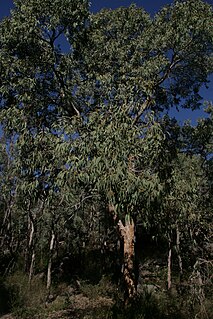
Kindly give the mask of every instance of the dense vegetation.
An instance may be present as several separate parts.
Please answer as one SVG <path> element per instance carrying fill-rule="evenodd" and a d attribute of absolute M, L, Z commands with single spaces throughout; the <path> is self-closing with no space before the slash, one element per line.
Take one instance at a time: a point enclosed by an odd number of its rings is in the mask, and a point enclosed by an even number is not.
<path fill-rule="evenodd" d="M 213 69 L 213 31 L 211 6 L 202 0 L 178 0 L 165 7 L 153 18 L 141 8 L 134 6 L 90 14 L 88 0 L 14 0 L 15 7 L 10 16 L 0 22 L 0 120 L 2 129 L 0 148 L 0 312 L 13 311 L 18 318 L 45 318 L 52 310 L 58 310 L 58 317 L 78 318 L 209 318 L 213 312 L 211 304 L 212 286 L 212 265 L 213 159 L 213 107 L 210 101 L 204 105 L 199 94 L 201 86 L 208 84 L 208 77 Z M 193 127 L 189 121 L 181 125 L 169 112 L 172 108 L 193 110 L 204 108 L 207 115 Z M 64 53 L 59 46 L 66 40 L 70 50 Z"/>

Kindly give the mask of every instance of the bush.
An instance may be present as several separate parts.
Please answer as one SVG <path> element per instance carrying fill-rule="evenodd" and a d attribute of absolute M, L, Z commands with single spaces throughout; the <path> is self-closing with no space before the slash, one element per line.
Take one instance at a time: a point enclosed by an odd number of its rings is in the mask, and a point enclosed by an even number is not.
<path fill-rule="evenodd" d="M 12 312 L 19 318 L 32 318 L 34 314 L 38 313 L 44 309 L 44 304 L 46 297 L 46 288 L 44 284 L 40 278 L 36 277 L 33 278 L 29 286 L 28 280 L 28 276 L 20 272 L 16 272 L 11 275 L 6 279 L 5 284 L 8 292 L 9 300 L 9 305 Z"/>

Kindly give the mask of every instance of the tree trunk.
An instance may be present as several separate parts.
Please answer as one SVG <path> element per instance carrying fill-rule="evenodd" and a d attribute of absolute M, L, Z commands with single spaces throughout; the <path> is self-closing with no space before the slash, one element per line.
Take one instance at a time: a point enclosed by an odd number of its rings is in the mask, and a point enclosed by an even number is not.
<path fill-rule="evenodd" d="M 182 279 L 183 271 L 182 259 L 180 251 L 180 233 L 178 225 L 176 225 L 176 247 L 178 259 L 179 266 L 180 276 L 180 280 Z"/>
<path fill-rule="evenodd" d="M 28 218 L 28 243 L 26 251 L 25 264 L 25 271 L 29 273 L 29 284 L 30 284 L 34 271 L 35 252 L 35 231 L 36 233 L 35 225 L 35 221 L 31 211 L 29 207 Z"/>
<path fill-rule="evenodd" d="M 29 279 L 28 281 L 30 285 L 32 278 L 34 274 L 34 270 L 36 254 L 37 235 L 37 219 L 39 215 L 42 212 L 44 203 L 45 202 L 41 201 L 40 206 L 36 210 L 32 211 L 30 205 L 31 205 L 29 202 L 28 211 L 28 233 L 29 231 L 28 240 L 28 245 L 26 255 L 26 270 L 29 274 Z"/>
<path fill-rule="evenodd" d="M 47 289 L 49 290 L 51 286 L 51 279 L 52 263 L 52 259 L 54 246 L 55 240 L 55 234 L 53 230 L 52 231 L 51 239 L 50 243 L 49 256 L 48 266 L 47 275 Z"/>
<path fill-rule="evenodd" d="M 124 244 L 124 257 L 123 272 L 125 288 L 125 304 L 129 303 L 136 295 L 136 284 L 134 270 L 135 248 L 134 250 L 135 230 L 134 223 L 132 219 L 127 215 L 125 219 L 125 227 L 123 224 L 121 220 L 119 220 L 118 225 L 120 234 L 121 234 Z"/>
<path fill-rule="evenodd" d="M 30 285 L 34 272 L 34 268 L 35 260 L 35 252 L 33 248 L 32 256 L 31 257 L 31 261 L 29 273 L 29 281 L 28 279 Z"/>
<path fill-rule="evenodd" d="M 33 240 L 35 228 L 34 227 L 34 221 L 35 220 L 31 219 L 31 229 L 29 241 L 29 248 L 28 246 L 29 251 L 28 254 L 31 254 L 31 258 L 29 270 L 29 282 L 30 284 L 34 271 L 34 266 L 35 254 Z"/>
<path fill-rule="evenodd" d="M 167 281 L 167 287 L 169 291 L 171 288 L 171 281 L 172 283 L 171 278 L 171 261 L 172 255 L 171 242 L 169 242 L 169 246 L 168 257 L 168 266 Z"/>

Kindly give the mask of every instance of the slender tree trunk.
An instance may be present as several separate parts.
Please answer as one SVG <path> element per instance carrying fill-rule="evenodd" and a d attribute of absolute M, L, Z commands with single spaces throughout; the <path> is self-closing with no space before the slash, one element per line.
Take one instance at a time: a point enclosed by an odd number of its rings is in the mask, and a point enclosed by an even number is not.
<path fill-rule="evenodd" d="M 35 252 L 35 238 L 34 240 L 35 234 L 35 221 L 31 211 L 29 208 L 28 217 L 28 234 L 29 232 L 28 238 L 28 242 L 26 254 L 25 267 L 26 270 L 29 274 L 29 283 L 30 283 L 34 272 L 34 268 Z"/>
<path fill-rule="evenodd" d="M 125 227 L 123 224 L 121 220 L 119 220 L 118 225 L 120 234 L 121 234 L 124 244 L 124 257 L 123 272 L 125 287 L 125 304 L 129 303 L 136 295 L 136 284 L 134 270 L 135 249 L 134 248 L 135 232 L 135 228 L 133 220 L 127 215 L 125 221 Z"/>
<path fill-rule="evenodd" d="M 168 266 L 167 281 L 167 287 L 169 291 L 171 288 L 172 281 L 171 277 L 172 273 L 171 266 L 172 252 L 171 245 L 171 241 L 169 241 L 169 245 L 168 258 Z"/>
<path fill-rule="evenodd" d="M 34 227 L 34 220 L 31 218 L 30 222 L 31 226 L 31 228 L 29 240 L 28 254 L 30 255 L 31 253 L 31 258 L 29 270 L 29 282 L 30 284 L 34 271 L 34 267 L 35 253 L 33 245 L 33 240 L 35 228 Z M 29 257 L 28 258 L 29 260 Z"/>
<path fill-rule="evenodd" d="M 178 225 L 176 225 L 176 246 L 178 259 L 179 267 L 180 275 L 180 279 L 182 279 L 183 271 L 182 259 L 180 251 L 180 233 Z"/>
<path fill-rule="evenodd" d="M 31 261 L 29 273 L 29 283 L 30 285 L 34 272 L 35 258 L 35 250 L 33 249 L 31 257 Z"/>
<path fill-rule="evenodd" d="M 44 203 L 43 201 L 40 202 L 40 206 L 36 207 L 36 210 L 32 211 L 30 203 L 29 202 L 28 211 L 28 245 L 26 255 L 26 270 L 29 274 L 29 285 L 31 282 L 32 278 L 34 274 L 34 270 L 36 254 L 37 234 L 37 223 L 39 215 L 41 214 L 43 209 Z"/>
<path fill-rule="evenodd" d="M 31 212 L 31 206 L 30 201 L 27 206 L 27 227 L 28 225 L 27 234 L 26 250 L 25 253 L 25 272 L 28 273 L 29 273 L 30 263 L 30 250 L 33 239 L 34 227 Z"/>
<path fill-rule="evenodd" d="M 52 264 L 52 260 L 53 252 L 55 241 L 55 234 L 53 230 L 52 229 L 51 241 L 50 239 L 49 255 L 48 267 L 47 272 L 47 289 L 49 290 L 51 286 L 51 278 Z"/>
<path fill-rule="evenodd" d="M 28 244 L 30 249 L 32 246 L 34 233 L 35 229 L 34 225 L 34 221 L 31 217 L 30 219 L 30 230 L 31 228 L 29 239 L 29 243 Z"/>

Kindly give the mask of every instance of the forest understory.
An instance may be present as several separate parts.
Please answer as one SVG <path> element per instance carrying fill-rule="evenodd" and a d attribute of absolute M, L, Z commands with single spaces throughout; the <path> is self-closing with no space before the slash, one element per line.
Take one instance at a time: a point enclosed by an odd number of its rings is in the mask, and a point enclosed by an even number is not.
<path fill-rule="evenodd" d="M 68 271 L 73 260 L 77 261 L 78 256 L 73 256 L 65 259 L 66 265 L 60 265 L 61 269 L 55 264 L 53 268 L 53 281 L 50 291 L 46 290 L 46 277 L 44 272 L 35 274 L 30 284 L 28 276 L 19 270 L 8 276 L 0 283 L 0 307 L 1 319 L 55 319 L 60 318 L 69 319 L 120 319 L 187 319 L 191 318 L 208 319 L 213 318 L 212 291 L 212 271 L 213 263 L 201 258 L 191 273 L 180 273 L 176 255 L 172 256 L 173 260 L 170 289 L 168 289 L 168 268 L 167 251 L 161 248 L 155 243 L 146 241 L 146 247 L 141 255 L 139 249 L 138 254 L 137 295 L 126 305 L 123 294 L 122 274 L 116 263 L 116 255 L 111 252 L 111 258 L 108 254 L 104 256 L 98 251 L 90 251 L 85 257 L 84 266 L 81 259 L 81 270 L 76 266 L 72 265 L 72 279 Z M 209 253 L 213 254 L 210 246 Z"/>

